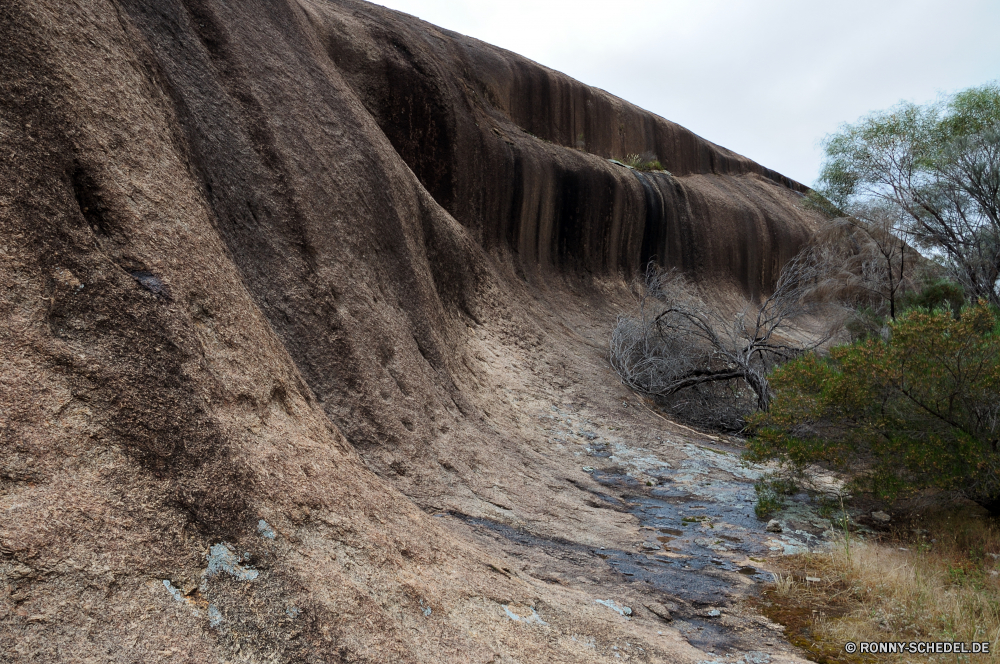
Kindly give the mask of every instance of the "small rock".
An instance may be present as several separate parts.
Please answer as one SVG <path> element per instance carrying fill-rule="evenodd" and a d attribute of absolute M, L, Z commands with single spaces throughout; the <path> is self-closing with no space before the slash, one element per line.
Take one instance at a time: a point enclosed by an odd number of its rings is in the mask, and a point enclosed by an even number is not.
<path fill-rule="evenodd" d="M 156 276 L 149 272 L 145 271 L 132 271 L 131 275 L 144 289 L 163 299 L 171 300 L 171 288 Z"/>
<path fill-rule="evenodd" d="M 545 626 L 549 625 L 539 615 L 534 607 L 513 604 L 511 605 L 500 605 L 504 610 L 507 617 L 515 622 L 536 623 Z"/>
<path fill-rule="evenodd" d="M 891 519 L 890 515 L 889 515 L 883 511 L 875 511 L 871 513 L 872 519 L 882 523 L 888 523 Z"/>
<path fill-rule="evenodd" d="M 630 607 L 618 605 L 617 603 L 610 599 L 608 600 L 595 600 L 595 603 L 603 605 L 617 612 L 622 616 L 627 618 L 632 615 L 632 610 Z"/>
<path fill-rule="evenodd" d="M 272 540 L 276 538 L 276 534 L 272 527 L 263 519 L 260 519 L 257 526 L 258 533 L 263 537 Z"/>
<path fill-rule="evenodd" d="M 32 577 L 34 573 L 33 569 L 21 563 L 16 563 L 8 574 L 9 578 L 13 580 L 28 577 Z"/>
<path fill-rule="evenodd" d="M 590 466 L 583 466 L 582 468 L 583 472 L 588 472 L 586 473 L 594 472 L 594 468 Z"/>
<path fill-rule="evenodd" d="M 784 531 L 780 523 L 775 519 L 771 519 L 767 524 L 765 530 L 768 532 L 779 533 Z"/>
<path fill-rule="evenodd" d="M 652 602 L 645 605 L 649 611 L 666 622 L 672 622 L 672 617 L 668 609 L 663 604 L 656 602 Z"/>
<path fill-rule="evenodd" d="M 699 614 L 703 617 L 716 618 L 721 616 L 721 611 L 718 609 L 712 609 Z"/>
<path fill-rule="evenodd" d="M 58 267 L 53 272 L 53 276 L 56 280 L 65 285 L 74 288 L 82 288 L 83 285 L 69 269 Z"/>

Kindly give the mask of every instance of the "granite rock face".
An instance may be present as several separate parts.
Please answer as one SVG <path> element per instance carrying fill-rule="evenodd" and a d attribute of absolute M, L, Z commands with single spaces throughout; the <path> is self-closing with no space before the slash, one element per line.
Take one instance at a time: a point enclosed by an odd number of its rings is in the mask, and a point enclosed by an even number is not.
<path fill-rule="evenodd" d="M 0 11 L 0 306 L 0 649 L 24 661 L 149 661 L 181 654 L 193 661 L 225 661 L 238 656 L 271 661 L 483 661 L 532 653 L 548 661 L 590 661 L 596 650 L 566 651 L 542 632 L 503 639 L 502 605 L 537 606 L 549 629 L 559 629 L 559 600 L 527 586 L 481 549 L 425 512 L 502 504 L 528 518 L 555 503 L 543 488 L 500 496 L 503 480 L 532 469 L 513 424 L 494 421 L 497 386 L 518 384 L 512 370 L 563 377 L 584 338 L 563 320 L 606 321 L 628 298 L 624 284 L 651 256 L 732 292 L 763 293 L 817 223 L 796 205 L 802 186 L 620 100 L 506 52 L 370 4 L 312 0 L 9 0 Z M 673 174 L 638 174 L 607 159 L 648 150 Z M 573 624 L 605 629 L 588 602 Z M 232 573 L 207 574 L 222 551 Z"/>
<path fill-rule="evenodd" d="M 434 198 L 486 248 L 513 254 L 519 268 L 528 272 L 547 267 L 582 269 L 588 273 L 631 272 L 653 259 L 700 276 L 732 279 L 748 292 L 759 293 L 773 283 L 779 268 L 807 238 L 809 223 L 789 194 L 805 192 L 804 186 L 699 137 L 680 126 L 514 54 L 381 8 L 349 2 L 309 4 L 309 14 L 332 60 L 396 150 Z M 632 154 L 654 154 L 669 173 L 639 173 L 608 162 Z"/>

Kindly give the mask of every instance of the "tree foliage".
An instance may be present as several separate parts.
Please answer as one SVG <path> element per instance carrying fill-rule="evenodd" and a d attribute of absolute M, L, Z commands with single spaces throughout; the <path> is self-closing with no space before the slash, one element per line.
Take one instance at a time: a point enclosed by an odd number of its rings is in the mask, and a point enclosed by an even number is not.
<path fill-rule="evenodd" d="M 756 416 L 747 457 L 755 462 L 779 459 L 789 470 L 802 473 L 809 464 L 826 463 L 852 474 L 854 488 L 890 499 L 908 490 L 932 487 L 959 491 L 995 512 L 1000 509 L 1000 315 L 983 301 L 964 309 L 959 320 L 947 308 L 930 312 L 916 308 L 891 321 L 889 338 L 876 337 L 832 349 L 826 358 L 812 352 L 776 369 L 770 379 L 776 395 L 768 412 Z"/>
<path fill-rule="evenodd" d="M 905 102 L 887 111 L 875 112 L 843 128 L 825 140 L 826 159 L 817 189 L 828 199 L 830 211 L 841 211 L 875 229 L 880 236 L 888 238 L 883 229 L 905 236 L 941 260 L 974 299 L 983 298 L 995 305 L 1000 305 L 1000 116 L 1000 86 L 993 84 L 967 90 L 925 107 Z"/>
<path fill-rule="evenodd" d="M 848 317 L 847 327 L 865 327 L 865 333 L 878 332 L 884 325 L 884 318 L 893 319 L 917 286 L 916 275 L 927 271 L 928 265 L 896 230 L 894 217 L 871 214 L 869 221 L 842 216 L 829 219 L 816 235 L 815 243 L 829 267 L 825 299 L 838 302 L 854 312 Z M 869 323 L 877 323 L 876 327 L 869 329 Z M 812 196 L 819 198 L 813 191 Z"/>

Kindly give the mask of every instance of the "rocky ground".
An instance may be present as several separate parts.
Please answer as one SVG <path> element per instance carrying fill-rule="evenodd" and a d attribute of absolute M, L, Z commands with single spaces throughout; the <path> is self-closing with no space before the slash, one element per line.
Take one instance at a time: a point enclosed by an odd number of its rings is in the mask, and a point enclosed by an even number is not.
<path fill-rule="evenodd" d="M 631 306 L 628 281 L 655 256 L 730 297 L 761 295 L 822 221 L 800 204 L 805 187 L 608 94 L 506 52 L 368 3 L 351 0 L 76 0 L 11 0 L 0 4 L 0 138 L 9 158 L 0 161 L 0 589 L 0 657 L 20 661 L 548 662 L 669 661 L 796 659 L 767 624 L 741 607 L 740 599 L 767 579 L 765 557 L 813 544 L 825 529 L 810 519 L 767 534 L 749 511 L 751 473 L 737 465 L 735 448 L 662 420 L 621 387 L 604 357 L 613 316 Z M 650 151 L 671 171 L 646 176 L 609 161 Z"/>
<path fill-rule="evenodd" d="M 577 341 L 569 358 L 559 353 L 562 343 L 545 351 L 516 351 L 485 332 L 479 337 L 485 351 L 478 375 L 494 384 L 484 405 L 494 426 L 518 442 L 517 453 L 527 459 L 525 466 L 476 496 L 438 496 L 424 507 L 461 539 L 470 539 L 502 561 L 501 572 L 526 580 L 548 598 L 530 606 L 504 607 L 507 618 L 531 630 L 556 630 L 612 658 L 661 661 L 621 634 L 619 638 L 573 632 L 565 623 L 554 627 L 572 606 L 587 601 L 609 621 L 640 623 L 647 639 L 669 652 L 676 642 L 685 642 L 703 654 L 698 662 L 761 662 L 799 660 L 802 654 L 782 637 L 783 628 L 757 613 L 746 600 L 774 580 L 770 564 L 776 557 L 820 549 L 836 537 L 834 522 L 804 495 L 795 496 L 768 524 L 754 516 L 754 482 L 766 469 L 743 463 L 741 439 L 704 434 L 664 418 L 649 401 L 621 387 L 600 343 L 609 319 L 597 313 L 590 319 L 585 306 L 563 341 Z M 564 606 L 552 605 L 553 594 L 567 598 Z"/>

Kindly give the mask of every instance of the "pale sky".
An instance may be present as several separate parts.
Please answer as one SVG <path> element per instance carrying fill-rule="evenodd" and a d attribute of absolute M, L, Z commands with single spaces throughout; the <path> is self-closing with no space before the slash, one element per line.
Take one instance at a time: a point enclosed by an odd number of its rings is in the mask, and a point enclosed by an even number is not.
<path fill-rule="evenodd" d="M 837 0 L 623 0 L 599 2 L 592 0 L 376 0 L 380 4 L 510 50 L 618 96 L 688 128 L 706 138 L 806 184 L 814 184 L 822 160 L 821 139 L 844 122 L 854 121 L 871 110 L 886 108 L 903 99 L 925 104 L 946 93 L 1000 79 L 1000 0 Z"/>

